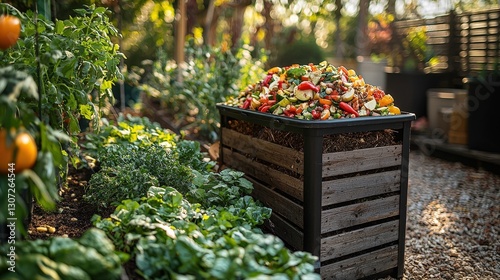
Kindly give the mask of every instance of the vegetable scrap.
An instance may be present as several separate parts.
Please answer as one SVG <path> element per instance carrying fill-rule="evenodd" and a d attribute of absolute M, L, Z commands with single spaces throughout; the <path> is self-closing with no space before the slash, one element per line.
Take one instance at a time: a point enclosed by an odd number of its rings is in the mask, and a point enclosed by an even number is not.
<path fill-rule="evenodd" d="M 394 105 L 394 98 L 378 87 L 366 83 L 361 75 L 357 75 L 353 69 L 347 69 L 343 66 L 336 67 L 324 61 L 316 65 L 312 63 L 305 65 L 296 64 L 285 67 L 274 67 L 268 70 L 267 75 L 259 82 L 249 86 L 236 97 L 228 98 L 226 105 L 283 116 L 299 119 L 312 120 L 323 120 L 369 116 L 401 115 L 400 109 Z"/>

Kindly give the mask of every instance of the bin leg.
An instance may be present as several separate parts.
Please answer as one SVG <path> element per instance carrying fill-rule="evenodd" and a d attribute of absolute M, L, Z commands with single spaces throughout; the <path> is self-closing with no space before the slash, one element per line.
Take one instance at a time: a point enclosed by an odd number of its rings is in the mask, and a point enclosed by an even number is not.
<path fill-rule="evenodd" d="M 322 194 L 321 190 L 322 184 L 322 154 L 323 136 L 313 132 L 311 133 L 306 132 L 304 135 L 304 155 L 308 155 L 304 157 L 304 212 L 303 216 L 304 234 L 304 250 L 318 257 L 317 268 L 319 268 L 320 256 L 321 228 L 321 198 Z"/>
<path fill-rule="evenodd" d="M 405 122 L 403 128 L 403 135 L 408 136 L 403 138 L 402 149 L 402 161 L 401 165 L 400 188 L 400 199 L 399 212 L 400 210 L 398 245 L 398 264 L 396 273 L 395 278 L 400 279 L 403 277 L 404 271 L 405 242 L 406 234 L 407 206 L 408 181 L 409 173 L 409 164 L 410 142 L 410 130 L 411 122 Z"/>

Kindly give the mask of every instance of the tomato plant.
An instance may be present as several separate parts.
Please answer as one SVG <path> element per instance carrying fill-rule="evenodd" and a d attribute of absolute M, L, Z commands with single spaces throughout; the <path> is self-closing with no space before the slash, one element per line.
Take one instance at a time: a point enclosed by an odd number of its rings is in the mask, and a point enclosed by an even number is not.
<path fill-rule="evenodd" d="M 108 10 L 102 7 L 89 6 L 84 9 L 75 10 L 77 16 L 64 20 L 57 20 L 53 22 L 40 15 L 36 16 L 32 11 L 21 13 L 11 6 L 6 4 L 0 4 L 0 8 L 8 9 L 11 14 L 16 14 L 21 20 L 23 27 L 21 39 L 17 43 L 17 47 L 8 49 L 4 52 L 0 52 L 0 66 L 12 65 L 18 70 L 24 71 L 41 81 L 39 90 L 41 102 L 40 120 L 54 128 L 65 132 L 72 137 L 73 148 L 77 149 L 76 136 L 80 131 L 79 122 L 80 118 L 98 121 L 107 99 L 112 97 L 111 89 L 113 82 L 122 76 L 118 67 L 122 56 L 117 45 L 112 42 L 111 38 L 119 35 L 116 29 L 110 22 L 108 16 Z M 38 59 L 36 53 L 37 45 L 40 53 Z M 29 106 L 37 107 L 37 101 Z M 36 67 L 39 58 L 40 68 Z"/>
<path fill-rule="evenodd" d="M 37 116 L 36 108 L 31 104 L 36 104 L 39 97 L 36 85 L 32 77 L 24 72 L 16 70 L 11 66 L 0 69 L 0 181 L 0 224 L 4 223 L 7 218 L 16 218 L 16 228 L 24 232 L 24 222 L 29 214 L 32 196 L 43 209 L 53 209 L 58 198 L 58 170 L 62 170 L 67 161 L 65 154 L 62 148 L 62 143 L 69 141 L 68 137 L 41 122 Z M 15 196 L 15 208 L 13 203 L 4 203 L 13 200 Z"/>
<path fill-rule="evenodd" d="M 21 28 L 21 22 L 17 17 L 9 15 L 0 15 L 0 49 L 5 50 L 9 48 L 14 45 L 17 41 L 19 37 Z"/>

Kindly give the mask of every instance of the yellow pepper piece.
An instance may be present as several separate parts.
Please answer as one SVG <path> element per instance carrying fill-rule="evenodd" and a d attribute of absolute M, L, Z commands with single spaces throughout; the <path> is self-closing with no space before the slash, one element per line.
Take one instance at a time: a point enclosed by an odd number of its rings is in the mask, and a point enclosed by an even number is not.
<path fill-rule="evenodd" d="M 360 78 L 362 79 L 358 79 L 353 82 L 353 86 L 356 87 L 360 87 L 365 86 L 365 82 L 364 79 Z"/>
<path fill-rule="evenodd" d="M 268 70 L 268 74 L 276 74 L 281 72 L 281 68 L 279 67 L 274 67 Z"/>
<path fill-rule="evenodd" d="M 392 105 L 388 106 L 388 108 L 389 112 L 395 115 L 397 115 L 401 114 L 401 112 L 399 108 L 393 105 Z"/>
<path fill-rule="evenodd" d="M 356 74 L 355 70 L 351 69 L 349 69 L 348 72 L 348 76 L 356 76 Z"/>
<path fill-rule="evenodd" d="M 394 102 L 394 101 L 393 97 L 389 94 L 387 94 L 383 96 L 378 102 L 380 107 L 384 107 Z"/>

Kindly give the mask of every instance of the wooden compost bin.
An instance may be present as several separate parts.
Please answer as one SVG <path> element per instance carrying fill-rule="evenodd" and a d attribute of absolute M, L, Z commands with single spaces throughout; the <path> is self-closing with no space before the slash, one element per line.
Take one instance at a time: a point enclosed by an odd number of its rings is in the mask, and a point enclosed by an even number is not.
<path fill-rule="evenodd" d="M 406 221 L 410 126 L 416 115 L 407 113 L 395 116 L 369 117 L 320 121 L 300 120 L 241 109 L 224 105 L 218 105 L 221 118 L 221 140 L 219 162 L 221 166 L 242 171 L 254 185 L 253 197 L 272 209 L 272 216 L 266 225 L 266 229 L 279 237 L 293 250 L 308 251 L 319 258 L 316 267 L 323 279 L 354 279 L 380 277 L 389 274 L 398 278 L 403 277 Z M 323 141 L 328 135 L 391 130 L 397 138 L 396 144 L 323 154 Z M 241 133 L 230 128 L 230 122 L 241 121 L 269 129 L 294 133 L 303 138 L 303 149 L 298 150 L 264 140 L 247 133 Z"/>

